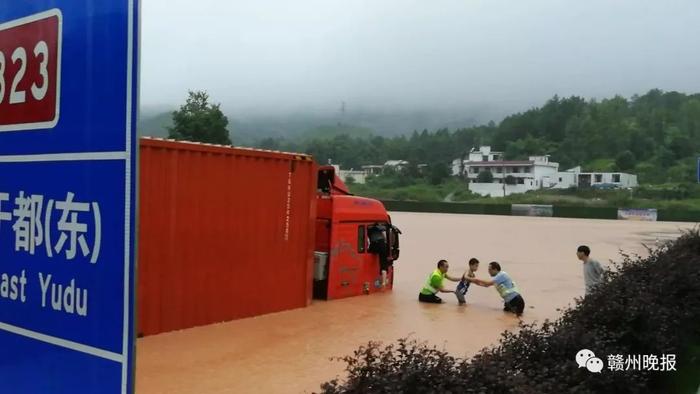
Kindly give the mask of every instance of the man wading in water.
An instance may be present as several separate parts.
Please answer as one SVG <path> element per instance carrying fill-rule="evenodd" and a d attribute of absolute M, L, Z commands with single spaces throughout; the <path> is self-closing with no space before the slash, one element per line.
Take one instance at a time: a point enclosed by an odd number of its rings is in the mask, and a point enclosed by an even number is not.
<path fill-rule="evenodd" d="M 515 283 L 506 272 L 502 271 L 499 263 L 494 261 L 489 264 L 488 270 L 493 279 L 489 280 L 484 280 L 468 277 L 464 277 L 465 280 L 480 286 L 485 287 L 495 286 L 497 291 L 504 301 L 504 311 L 515 313 L 519 318 L 522 314 L 525 306 L 524 300 L 520 293 L 519 289 Z"/>
<path fill-rule="evenodd" d="M 458 282 L 462 279 L 450 277 L 447 273 L 449 266 L 448 262 L 445 260 L 440 260 L 437 264 L 437 269 L 429 275 L 418 297 L 420 302 L 429 303 L 442 303 L 442 299 L 436 295 L 438 292 L 447 293 L 455 293 L 455 290 L 446 290 L 443 286 L 443 280 L 447 279 L 454 282 Z"/>

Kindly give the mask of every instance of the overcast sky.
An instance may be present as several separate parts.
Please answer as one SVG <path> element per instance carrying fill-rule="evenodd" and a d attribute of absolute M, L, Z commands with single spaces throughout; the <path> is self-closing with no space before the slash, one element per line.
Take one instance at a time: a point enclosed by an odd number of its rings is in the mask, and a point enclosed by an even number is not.
<path fill-rule="evenodd" d="M 642 93 L 653 87 L 686 92 L 700 92 L 700 1 L 694 0 L 253 0 L 143 0 L 142 13 L 142 47 L 141 90 L 143 106 L 176 105 L 184 101 L 187 89 L 205 89 L 229 111 L 240 112 L 338 108 L 344 100 L 351 107 L 454 110 L 480 104 L 511 108 L 539 104 L 556 93 L 562 96 L 604 97 Z"/>

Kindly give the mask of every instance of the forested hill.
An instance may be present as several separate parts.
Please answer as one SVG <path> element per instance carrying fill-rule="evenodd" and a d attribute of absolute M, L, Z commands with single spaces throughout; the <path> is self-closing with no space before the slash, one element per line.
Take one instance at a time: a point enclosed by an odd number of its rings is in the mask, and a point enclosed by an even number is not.
<path fill-rule="evenodd" d="M 589 170 L 627 171 L 639 174 L 644 183 L 687 182 L 694 180 L 696 159 L 700 151 L 700 94 L 687 94 L 652 90 L 643 95 L 626 98 L 619 96 L 602 100 L 586 100 L 576 96 L 565 98 L 553 97 L 542 106 L 509 116 L 499 123 L 451 130 L 447 129 L 415 131 L 408 136 L 356 138 L 345 135 L 337 135 L 332 138 L 315 138 L 302 141 L 267 139 L 257 145 L 266 148 L 301 151 L 313 154 L 320 163 L 330 159 L 348 168 L 369 164 L 378 164 L 390 159 L 401 159 L 416 163 L 446 163 L 465 154 L 471 148 L 483 144 L 491 145 L 494 150 L 504 151 L 507 159 L 520 159 L 532 154 L 550 154 L 553 161 L 559 162 L 562 169 L 580 165 Z"/>

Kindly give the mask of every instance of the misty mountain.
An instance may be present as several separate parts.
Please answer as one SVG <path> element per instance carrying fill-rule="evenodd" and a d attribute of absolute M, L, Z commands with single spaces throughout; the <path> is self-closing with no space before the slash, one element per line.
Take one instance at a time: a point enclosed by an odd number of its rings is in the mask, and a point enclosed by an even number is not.
<path fill-rule="evenodd" d="M 171 112 L 149 112 L 142 109 L 140 112 L 140 116 L 137 125 L 137 131 L 140 136 L 147 136 L 163 138 L 167 138 L 168 134 L 168 127 L 172 126 L 172 116 Z"/>
<path fill-rule="evenodd" d="M 311 138 L 331 138 L 337 135 L 345 134 L 355 137 L 366 137 L 373 135 L 388 137 L 411 134 L 414 130 L 447 128 L 454 129 L 468 127 L 489 121 L 488 115 L 471 115 L 469 110 L 462 113 L 443 111 L 410 111 L 406 110 L 380 111 L 363 110 L 340 114 L 325 114 L 312 111 L 287 114 L 263 114 L 244 116 L 237 116 L 233 114 L 227 114 L 234 144 L 239 145 L 252 145 L 264 138 L 304 139 Z M 168 137 L 167 127 L 172 125 L 170 110 L 142 108 L 138 125 L 139 134 L 143 136 Z"/>

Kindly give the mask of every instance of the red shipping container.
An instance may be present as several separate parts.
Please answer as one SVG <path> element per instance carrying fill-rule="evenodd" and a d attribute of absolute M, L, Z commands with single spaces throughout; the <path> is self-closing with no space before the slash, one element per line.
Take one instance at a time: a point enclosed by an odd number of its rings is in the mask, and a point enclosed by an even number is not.
<path fill-rule="evenodd" d="M 306 306 L 310 303 L 312 294 L 313 256 L 315 225 L 317 167 L 310 156 L 305 155 L 150 139 L 141 139 L 140 143 L 137 324 L 139 335 L 149 335 Z"/>

